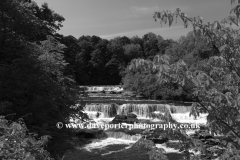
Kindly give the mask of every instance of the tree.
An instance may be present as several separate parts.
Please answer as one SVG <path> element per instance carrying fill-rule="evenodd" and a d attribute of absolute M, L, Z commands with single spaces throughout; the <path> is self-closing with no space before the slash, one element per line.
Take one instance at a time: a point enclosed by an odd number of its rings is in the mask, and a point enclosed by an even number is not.
<path fill-rule="evenodd" d="M 200 141 L 193 138 L 182 135 L 179 131 L 174 131 L 176 136 L 172 135 L 171 136 L 176 137 L 177 134 L 183 145 L 182 151 L 185 151 L 187 159 L 204 159 L 208 158 L 213 159 L 240 159 L 240 129 L 239 86 L 240 75 L 239 68 L 239 31 L 228 26 L 227 23 L 231 25 L 235 23 L 238 27 L 240 2 L 238 4 L 230 11 L 236 15 L 225 18 L 221 22 L 215 21 L 212 23 L 205 23 L 202 17 L 198 17 L 190 18 L 178 8 L 177 8 L 175 13 L 169 11 L 155 12 L 153 18 L 161 23 L 167 23 L 171 26 L 175 18 L 179 17 L 183 20 L 185 29 L 190 22 L 193 26 L 193 28 L 195 35 L 199 33 L 207 37 L 207 41 L 212 47 L 214 54 L 207 59 L 206 64 L 202 67 L 205 69 L 191 71 L 184 61 L 180 60 L 173 64 L 169 63 L 169 57 L 161 58 L 161 62 L 156 67 L 158 70 L 159 83 L 163 84 L 169 82 L 177 82 L 182 89 L 189 83 L 191 83 L 194 89 L 190 92 L 196 101 L 192 106 L 192 114 L 197 117 L 200 113 L 207 112 L 208 114 L 207 121 L 208 119 L 207 127 L 211 132 L 212 135 L 219 134 L 222 136 L 215 141 L 214 146 L 208 144 L 209 141 Z M 189 147 L 194 148 L 203 154 L 190 156 Z M 231 0 L 232 4 L 236 0 Z"/>
<path fill-rule="evenodd" d="M 133 45 L 135 44 L 128 44 L 130 45 L 125 45 L 124 48 L 125 51 L 124 54 L 126 58 L 126 60 L 125 60 L 127 63 L 131 61 L 132 59 L 142 57 L 143 53 L 141 50 L 141 46 L 138 44 Z"/>
<path fill-rule="evenodd" d="M 104 66 L 104 56 L 102 52 L 98 49 L 96 50 L 94 50 L 91 55 L 91 58 L 90 62 L 93 66 L 95 68 L 100 68 Z"/>
<path fill-rule="evenodd" d="M 48 8 L 48 4 L 44 3 L 41 8 L 34 2 L 30 2 L 22 0 L 15 1 L 13 0 L 8 1 L 6 0 L 1 0 L 1 10 L 0 14 L 1 16 L 1 20 L 0 25 L 2 29 L 1 36 L 1 45 L 2 49 L 9 43 L 14 43 L 8 40 L 16 38 L 23 40 L 31 41 L 32 42 L 38 40 L 44 40 L 46 35 L 53 35 L 57 29 L 58 31 L 62 25 L 61 23 L 65 20 L 63 17 L 56 13 L 52 10 Z"/>
<path fill-rule="evenodd" d="M 155 34 L 150 32 L 150 33 L 144 35 L 142 39 L 143 39 L 143 44 L 145 56 L 147 59 L 148 57 L 152 60 L 154 56 L 158 53 L 159 49 L 158 48 L 158 42 L 162 41 L 164 39 L 160 36 L 158 36 Z"/>
<path fill-rule="evenodd" d="M 93 35 L 90 40 L 90 41 L 92 45 L 93 46 L 97 45 L 99 42 L 100 44 L 101 38 Z"/>
<path fill-rule="evenodd" d="M 143 50 L 143 40 L 137 36 L 133 36 L 130 40 L 131 44 L 139 44 Z"/>
<path fill-rule="evenodd" d="M 210 44 L 208 43 L 207 42 L 207 37 L 203 35 L 195 35 L 194 32 L 191 31 L 185 36 L 180 37 L 180 38 L 177 43 L 173 43 L 172 45 L 167 48 L 165 53 L 170 56 L 170 62 L 171 64 L 178 61 L 182 59 L 191 69 L 192 70 L 196 70 L 199 65 L 205 60 L 203 59 L 207 59 L 215 54 Z"/>
<path fill-rule="evenodd" d="M 18 140 L 27 140 L 25 136 L 29 133 L 37 134 L 36 138 L 48 135 L 52 138 L 48 141 L 48 145 L 43 148 L 51 153 L 51 157 L 58 157 L 63 155 L 67 148 L 73 147 L 71 143 L 72 136 L 75 132 L 64 130 L 60 133 L 56 127 L 57 122 L 69 123 L 69 117 L 77 114 L 83 119 L 86 115 L 82 113 L 82 108 L 73 107 L 78 99 L 78 93 L 75 81 L 65 74 L 65 70 L 67 65 L 63 51 L 66 47 L 58 41 L 62 37 L 54 33 L 61 28 L 64 18 L 48 8 L 47 3 L 40 7 L 33 1 L 19 0 L 2 0 L 0 3 L 0 42 L 0 106 L 0 114 L 5 116 L 8 121 L 15 121 L 22 117 L 28 129 L 27 133 L 22 134 L 24 137 L 14 137 Z M 31 145 L 36 148 L 35 144 L 43 141 L 36 141 L 30 137 L 31 142 L 24 147 Z M 15 150 L 10 145 L 5 150 Z M 5 131 L 2 136 L 9 136 Z M 37 144 L 40 150 L 43 145 Z M 15 136 L 13 131 L 11 136 Z M 12 141 L 8 144 L 12 145 Z M 26 152 L 27 156 L 30 153 Z M 12 158 L 7 156 L 7 159 Z M 43 149 L 39 151 L 42 153 Z M 1 124 L 3 122 L 1 118 Z M 16 136 L 22 136 L 18 134 Z"/>
<path fill-rule="evenodd" d="M 76 55 L 81 52 L 81 47 L 80 47 L 76 38 L 72 36 L 65 36 L 67 37 L 62 37 L 60 38 L 60 42 L 66 46 L 66 48 L 64 48 L 64 58 L 68 64 L 65 68 L 65 72 L 64 73 L 69 76 L 76 80 Z"/>
<path fill-rule="evenodd" d="M 172 39 L 166 39 L 168 40 L 163 40 L 158 42 L 159 53 L 161 54 L 165 54 L 166 49 L 171 46 L 174 42 Z"/>

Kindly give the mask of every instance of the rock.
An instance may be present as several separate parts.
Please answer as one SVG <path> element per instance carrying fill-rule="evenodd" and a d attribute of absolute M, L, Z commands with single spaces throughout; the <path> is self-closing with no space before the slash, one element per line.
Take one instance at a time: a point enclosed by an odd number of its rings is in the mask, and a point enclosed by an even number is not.
<path fill-rule="evenodd" d="M 128 113 L 127 118 L 137 118 L 137 115 L 136 115 L 132 113 L 130 114 L 129 115 Z"/>
<path fill-rule="evenodd" d="M 127 118 L 127 116 L 123 115 L 116 115 L 114 119 L 113 118 L 112 123 L 121 123 L 125 122 L 125 121 Z"/>
<path fill-rule="evenodd" d="M 169 141 L 170 140 L 166 137 L 162 138 L 152 138 L 148 139 L 151 140 L 156 144 L 161 144 Z"/>
<path fill-rule="evenodd" d="M 127 119 L 127 116 L 123 115 L 116 115 L 114 119 L 121 119 L 122 120 Z"/>
<path fill-rule="evenodd" d="M 137 118 L 133 118 L 132 119 L 133 115 L 131 115 L 132 117 L 131 118 L 127 116 L 123 115 L 116 115 L 114 119 L 113 118 L 112 123 L 126 123 L 135 124 L 133 123 L 138 122 L 138 119 Z"/>
<path fill-rule="evenodd" d="M 136 122 L 137 124 L 138 120 L 137 118 L 127 118 L 126 122 L 127 120 L 127 123 L 134 124 Z"/>

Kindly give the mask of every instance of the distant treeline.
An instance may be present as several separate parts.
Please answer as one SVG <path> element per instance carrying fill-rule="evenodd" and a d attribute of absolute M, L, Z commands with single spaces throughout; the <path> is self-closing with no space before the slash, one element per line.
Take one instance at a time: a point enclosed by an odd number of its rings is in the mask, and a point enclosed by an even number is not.
<path fill-rule="evenodd" d="M 171 45 L 174 41 L 170 39 L 165 40 L 159 35 L 152 33 L 147 33 L 140 39 L 137 35 L 131 38 L 125 37 L 117 37 L 113 39 L 109 40 L 103 39 L 97 36 L 82 36 L 77 39 L 72 36 L 67 36 L 57 35 L 61 40 L 59 41 L 67 46 L 64 52 L 65 58 L 69 64 L 66 70 L 67 74 L 74 76 L 79 85 L 117 85 L 121 83 L 123 72 L 131 60 L 137 58 L 142 58 L 152 60 L 155 55 L 160 54 L 164 54 L 167 47 Z"/>

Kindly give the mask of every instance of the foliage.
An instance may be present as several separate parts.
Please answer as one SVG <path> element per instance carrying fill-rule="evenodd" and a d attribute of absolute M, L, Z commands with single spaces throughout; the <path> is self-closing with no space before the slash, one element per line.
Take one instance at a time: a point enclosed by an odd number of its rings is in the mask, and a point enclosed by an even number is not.
<path fill-rule="evenodd" d="M 115 85 L 120 83 L 122 79 L 125 75 L 124 71 L 128 63 L 132 60 L 136 58 L 147 58 L 152 59 L 155 54 L 164 53 L 168 46 L 174 42 L 171 40 L 163 40 L 163 38 L 152 33 L 149 33 L 140 38 L 136 36 L 129 39 L 128 37 L 117 37 L 110 40 L 109 41 L 96 36 L 82 36 L 77 39 L 73 37 L 69 36 L 65 37 L 60 35 L 59 38 L 61 43 L 65 44 L 67 48 L 64 49 L 64 56 L 69 64 L 67 66 L 68 72 L 70 72 L 72 77 L 75 77 L 76 81 L 81 85 Z M 154 49 L 151 48 L 154 47 Z"/>
<path fill-rule="evenodd" d="M 190 99 L 183 89 L 173 82 L 170 82 L 162 84 L 158 83 L 158 74 L 159 70 L 164 69 L 164 65 L 163 68 L 157 68 L 160 62 L 159 56 L 156 56 L 153 61 L 149 60 L 139 59 L 135 59 L 131 61 L 131 63 L 126 70 L 126 73 L 124 79 L 123 77 L 124 87 L 126 89 L 132 91 L 143 96 L 152 98 L 156 99 L 177 100 L 186 100 Z M 186 86 L 184 89 L 188 89 Z"/>
<path fill-rule="evenodd" d="M 130 45 L 125 45 L 124 48 L 125 51 L 124 54 L 126 58 L 126 62 L 129 62 L 133 59 L 138 58 L 142 56 L 141 46 L 138 44 L 128 44 Z"/>
<path fill-rule="evenodd" d="M 1 4 L 1 13 L 0 11 L 1 19 L 0 25 L 2 29 L 3 29 L 1 33 L 1 44 L 2 50 L 7 44 L 5 43 L 11 43 L 8 38 L 14 38 L 31 41 L 42 40 L 44 39 L 46 35 L 50 35 L 54 34 L 56 30 L 59 30 L 62 25 L 61 23 L 64 21 L 64 18 L 50 9 L 45 2 L 40 8 L 34 1 L 31 2 L 23 0 L 2 0 L 0 6 Z"/>
<path fill-rule="evenodd" d="M 198 17 L 190 18 L 178 8 L 176 9 L 175 13 L 169 11 L 155 12 L 153 17 L 156 21 L 160 21 L 160 24 L 169 22 L 169 26 L 171 26 L 175 18 L 180 17 L 184 23 L 184 27 L 187 28 L 190 22 L 193 26 L 194 34 L 204 36 L 211 47 L 213 53 L 206 57 L 205 64 L 193 71 L 182 59 L 183 57 L 180 59 L 171 63 L 169 56 L 165 55 L 161 57 L 155 56 L 159 61 L 159 63 L 153 67 L 152 63 L 144 68 L 152 68 L 154 71 L 157 70 L 158 79 L 158 83 L 163 84 L 174 82 L 178 84 L 178 86 L 183 88 L 190 83 L 192 88 L 189 92 L 195 100 L 192 106 L 192 110 L 190 114 L 197 116 L 201 113 L 206 112 L 208 113 L 207 120 L 207 127 L 203 135 L 198 133 L 199 138 L 196 138 L 185 136 L 189 141 L 181 140 L 181 143 L 190 144 L 182 150 L 190 155 L 190 148 L 201 152 L 201 156 L 193 154 L 186 159 L 239 159 L 240 141 L 240 125 L 239 88 L 239 84 L 240 78 L 239 69 L 239 30 L 232 29 L 228 24 L 232 25 L 232 23 L 238 25 L 238 21 L 240 14 L 238 9 L 240 5 L 238 0 L 238 4 L 230 11 L 236 15 L 224 19 L 220 22 L 217 21 L 205 23 L 202 17 Z M 144 63 L 144 60 L 139 60 L 142 64 Z M 133 62 L 129 67 L 134 66 Z M 215 135 L 219 137 L 211 137 Z M 203 138 L 203 140 L 197 140 Z"/>
<path fill-rule="evenodd" d="M 0 31 L 0 38 L 1 42 L 0 49 L 0 115 L 10 115 L 5 118 L 14 121 L 22 117 L 30 133 L 37 134 L 36 138 L 40 138 L 41 136 L 48 135 L 52 137 L 45 146 L 39 146 L 51 153 L 51 157 L 57 158 L 62 156 L 67 149 L 71 149 L 74 145 L 71 141 L 74 134 L 71 130 L 62 130 L 60 133 L 56 126 L 57 122 L 67 123 L 70 116 L 80 116 L 81 120 L 87 118 L 83 112 L 81 106 L 77 107 L 73 107 L 78 99 L 78 91 L 74 79 L 67 74 L 66 69 L 69 66 L 67 57 L 63 51 L 67 50 L 65 46 L 58 41 L 63 37 L 54 34 L 62 25 L 64 18 L 48 8 L 47 4 L 43 4 L 40 8 L 34 1 L 16 0 L 4 0 L 0 2 Z M 3 136 L 9 136 L 7 131 Z M 15 137 L 23 140 L 25 137 Z M 35 143 L 34 139 L 31 143 Z"/>
<path fill-rule="evenodd" d="M 50 36 L 48 36 L 46 41 L 41 41 L 41 45 L 39 47 L 40 54 L 38 58 L 42 64 L 42 68 L 46 71 L 45 72 L 49 74 L 49 76 L 54 76 L 58 78 L 56 79 L 62 80 L 63 75 L 63 71 L 67 64 L 64 59 L 64 56 L 62 55 L 63 51 L 62 50 L 66 47 L 57 41 L 57 40 Z"/>
<path fill-rule="evenodd" d="M 44 145 L 46 145 L 50 137 L 48 136 L 43 136 L 38 140 L 37 140 L 35 135 L 27 133 L 27 128 L 23 121 L 21 119 L 17 122 L 12 122 L 5 119 L 5 117 L 1 116 L 0 119 L 0 158 L 3 159 L 14 159 L 35 160 L 50 160 L 50 154 L 44 149 Z"/>

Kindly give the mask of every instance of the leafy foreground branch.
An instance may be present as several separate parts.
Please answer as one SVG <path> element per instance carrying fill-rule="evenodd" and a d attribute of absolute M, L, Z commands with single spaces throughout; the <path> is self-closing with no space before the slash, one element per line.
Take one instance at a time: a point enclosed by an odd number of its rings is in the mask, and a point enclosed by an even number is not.
<path fill-rule="evenodd" d="M 177 133 L 180 135 L 185 135 L 186 139 L 178 139 L 185 147 L 182 151 L 192 154 L 190 156 L 186 156 L 187 159 L 207 159 L 236 160 L 240 159 L 240 95 L 239 91 L 240 83 L 240 31 L 232 28 L 232 24 L 238 25 L 240 14 L 240 1 L 230 12 L 235 14 L 223 19 L 220 23 L 219 21 L 205 23 L 202 17 L 198 16 L 193 18 L 188 17 L 181 9 L 177 8 L 174 13 L 169 11 L 155 12 L 153 17 L 156 21 L 160 21 L 160 24 L 165 23 L 171 26 L 175 18 L 180 17 L 184 23 L 184 27 L 187 28 L 190 22 L 193 26 L 193 30 L 196 36 L 202 36 L 206 38 L 208 42 L 218 54 L 213 55 L 206 59 L 205 64 L 196 70 L 191 70 L 187 64 L 181 59 L 176 62 L 172 62 L 168 55 L 159 56 L 159 55 L 155 56 L 154 60 L 150 61 L 139 59 L 132 61 L 128 68 L 128 72 L 134 72 L 138 70 L 153 72 L 157 75 L 158 79 L 157 83 L 166 84 L 171 82 L 175 83 L 189 94 L 191 94 L 194 101 L 190 115 L 198 116 L 202 113 L 208 113 L 206 128 L 197 132 L 192 136 L 187 136 L 185 131 Z M 160 131 L 154 131 L 160 135 L 164 133 Z M 173 139 L 174 135 L 169 135 L 169 139 Z M 154 154 L 159 152 L 155 151 L 150 153 Z M 236 0 L 231 0 L 232 5 Z M 191 153 L 190 148 L 191 149 L 196 152 Z M 200 151 L 201 155 L 195 153 Z M 163 155 L 162 151 L 159 155 Z M 143 142 L 147 144 L 149 142 Z"/>

